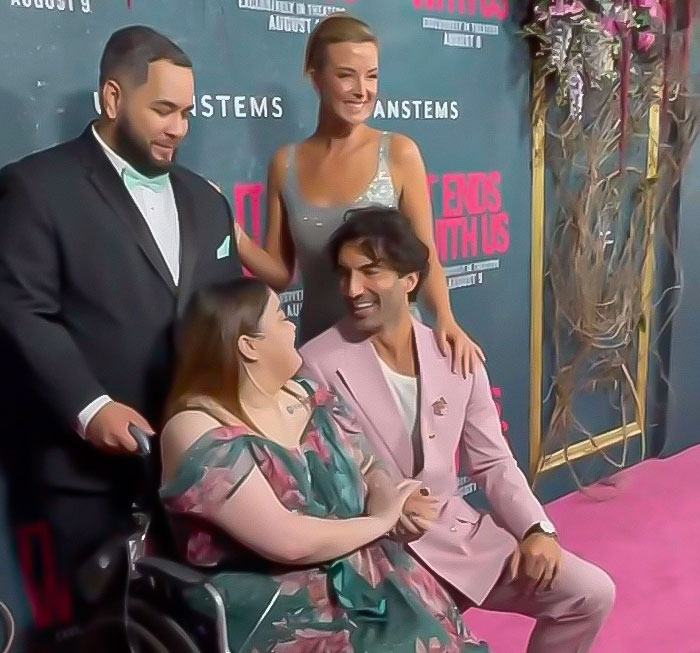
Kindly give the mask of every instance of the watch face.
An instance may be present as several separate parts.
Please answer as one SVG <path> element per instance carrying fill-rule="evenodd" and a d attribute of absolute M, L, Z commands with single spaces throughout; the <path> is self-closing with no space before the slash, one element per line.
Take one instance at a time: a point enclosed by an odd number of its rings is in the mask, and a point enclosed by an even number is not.
<path fill-rule="evenodd" d="M 552 535 L 556 534 L 556 530 L 553 524 L 549 521 L 541 521 L 539 525 L 541 529 L 545 534 Z"/>

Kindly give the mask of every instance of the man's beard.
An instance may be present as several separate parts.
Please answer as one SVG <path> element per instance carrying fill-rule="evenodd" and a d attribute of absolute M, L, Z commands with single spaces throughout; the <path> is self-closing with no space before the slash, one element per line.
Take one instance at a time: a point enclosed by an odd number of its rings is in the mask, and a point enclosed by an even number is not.
<path fill-rule="evenodd" d="M 173 155 L 170 161 L 154 159 L 147 144 L 139 139 L 134 133 L 128 120 L 123 118 L 115 124 L 115 151 L 139 172 L 148 177 L 154 177 L 168 173 L 175 163 L 177 150 L 173 150 Z"/>

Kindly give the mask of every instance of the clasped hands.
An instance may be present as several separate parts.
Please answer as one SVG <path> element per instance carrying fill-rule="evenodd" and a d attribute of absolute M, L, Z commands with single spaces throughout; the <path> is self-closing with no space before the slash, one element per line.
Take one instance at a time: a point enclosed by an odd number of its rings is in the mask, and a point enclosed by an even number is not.
<path fill-rule="evenodd" d="M 401 503 L 400 510 L 394 513 L 394 517 L 398 516 L 393 526 L 388 532 L 390 536 L 403 541 L 410 541 L 420 538 L 431 526 L 439 514 L 440 500 L 430 494 L 430 490 L 416 481 L 404 480 L 397 485 L 384 470 L 378 469 L 370 472 L 366 478 L 371 499 L 380 495 L 393 495 L 397 493 L 401 495 Z"/>
<path fill-rule="evenodd" d="M 438 516 L 439 512 L 440 500 L 436 497 L 432 496 L 428 488 L 421 486 L 415 490 L 407 499 L 398 521 L 390 533 L 392 537 L 404 541 L 412 541 L 421 537 L 431 526 Z"/>
<path fill-rule="evenodd" d="M 417 480 L 404 480 L 396 484 L 384 470 L 377 469 L 372 471 L 366 476 L 369 492 L 369 503 L 393 504 L 392 519 L 393 527 L 388 531 L 388 535 L 403 542 L 409 542 L 420 538 L 429 530 L 439 514 L 441 499 L 431 495 L 429 488 L 423 486 Z M 518 544 L 509 562 L 509 570 L 510 580 L 524 582 L 531 592 L 541 589 L 549 589 L 558 575 L 561 562 L 561 548 L 556 538 L 537 532 L 528 533 Z"/>

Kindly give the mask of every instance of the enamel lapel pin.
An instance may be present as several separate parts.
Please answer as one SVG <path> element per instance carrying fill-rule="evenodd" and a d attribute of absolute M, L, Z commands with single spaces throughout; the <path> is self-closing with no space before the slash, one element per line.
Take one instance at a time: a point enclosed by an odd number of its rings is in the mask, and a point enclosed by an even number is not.
<path fill-rule="evenodd" d="M 435 415 L 439 416 L 443 416 L 446 414 L 447 406 L 447 402 L 443 396 L 442 396 L 432 404 L 433 411 Z"/>

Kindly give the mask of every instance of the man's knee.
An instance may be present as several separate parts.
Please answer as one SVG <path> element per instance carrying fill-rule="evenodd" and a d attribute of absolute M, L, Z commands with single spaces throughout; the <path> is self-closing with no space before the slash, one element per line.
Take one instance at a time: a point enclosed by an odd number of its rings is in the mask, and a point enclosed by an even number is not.
<path fill-rule="evenodd" d="M 584 594 L 585 598 L 584 604 L 586 607 L 586 613 L 602 622 L 612 609 L 615 601 L 616 589 L 614 582 L 606 572 L 599 568 L 591 565 L 591 574 Z"/>
<path fill-rule="evenodd" d="M 614 582 L 604 570 L 592 563 L 564 550 L 561 566 L 561 574 L 558 590 L 563 601 L 558 605 L 559 616 L 567 615 L 585 619 L 600 625 L 611 610 L 614 604 L 616 591 Z"/>

